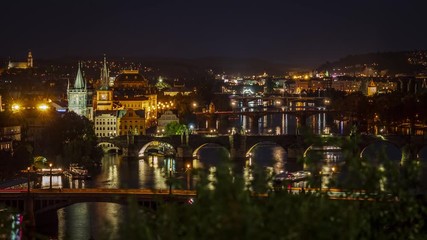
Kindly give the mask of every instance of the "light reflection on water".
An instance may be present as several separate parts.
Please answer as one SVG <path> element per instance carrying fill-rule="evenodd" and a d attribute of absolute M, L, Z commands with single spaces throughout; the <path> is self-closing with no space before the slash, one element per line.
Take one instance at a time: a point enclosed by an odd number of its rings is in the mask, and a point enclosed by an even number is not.
<path fill-rule="evenodd" d="M 103 164 L 97 173 L 92 174 L 94 179 L 85 181 L 79 180 L 70 180 L 65 184 L 75 188 L 90 188 L 94 187 L 99 188 L 144 188 L 167 189 L 166 179 L 169 167 L 173 167 L 173 171 L 180 171 L 175 160 L 170 161 L 160 156 L 152 156 L 146 159 L 137 161 L 125 161 L 121 156 L 115 155 L 105 155 L 103 159 Z M 120 239 L 120 231 L 117 227 L 127 221 L 128 213 L 125 206 L 113 203 L 78 203 L 57 211 L 58 217 L 58 239 L 88 239 L 92 236 L 96 239 Z M 286 161 L 286 154 L 281 147 L 266 144 L 253 149 L 254 158 L 263 166 L 267 166 L 271 163 L 274 169 L 278 170 L 283 169 Z M 213 147 L 211 146 L 205 149 L 201 149 L 199 159 L 193 161 L 193 168 L 202 162 L 214 166 L 220 164 L 224 156 L 229 156 L 228 150 L 223 149 L 219 146 Z"/>
<path fill-rule="evenodd" d="M 287 159 L 286 151 L 280 146 L 274 143 L 266 142 L 265 143 L 261 143 L 255 146 L 247 155 L 247 161 L 246 166 L 252 166 L 264 168 L 272 168 L 272 173 L 277 174 L 285 170 L 285 166 Z"/>
<path fill-rule="evenodd" d="M 65 208 L 57 210 L 58 218 L 58 239 L 89 239 L 92 237 L 96 239 L 116 239 L 120 238 L 118 229 L 119 221 L 124 221 L 126 207 L 113 203 L 78 203 Z"/>

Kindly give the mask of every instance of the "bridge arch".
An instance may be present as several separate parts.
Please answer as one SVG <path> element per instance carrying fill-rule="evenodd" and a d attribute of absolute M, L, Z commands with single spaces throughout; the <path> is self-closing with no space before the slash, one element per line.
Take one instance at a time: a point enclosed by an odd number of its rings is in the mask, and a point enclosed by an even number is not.
<path fill-rule="evenodd" d="M 256 143 L 248 149 L 246 153 L 246 157 L 249 157 L 250 156 L 250 152 L 251 154 L 256 148 L 267 145 L 270 146 L 274 145 L 279 147 L 283 149 L 285 151 L 286 151 L 282 146 L 275 142 L 271 141 L 261 141 Z"/>
<path fill-rule="evenodd" d="M 108 152 L 112 151 L 113 149 L 116 153 L 117 152 L 121 149 L 114 144 L 109 142 L 101 142 L 97 144 L 97 146 L 102 148 L 102 149 L 105 153 Z"/>
<path fill-rule="evenodd" d="M 375 141 L 367 146 L 361 151 L 360 156 L 361 158 L 365 159 L 374 164 L 380 164 L 385 161 L 387 160 L 396 163 L 400 164 L 402 160 L 402 152 L 400 148 L 393 143 L 388 141 Z"/>
<path fill-rule="evenodd" d="M 417 157 L 421 162 L 426 163 L 427 163 L 427 146 L 424 146 L 424 148 L 423 146 L 417 154 Z"/>
<path fill-rule="evenodd" d="M 138 157 L 142 158 L 148 155 L 175 155 L 176 151 L 174 147 L 169 143 L 161 141 L 154 140 L 147 143 L 140 149 L 138 153 Z"/>
<path fill-rule="evenodd" d="M 304 164 L 303 169 L 316 174 L 318 173 L 321 175 L 329 175 L 341 172 L 341 169 L 344 164 L 344 158 L 342 148 L 334 144 L 320 145 L 312 144 L 305 150 L 303 154 L 304 159 Z M 326 183 L 330 180 L 324 179 L 325 183 Z"/>
<path fill-rule="evenodd" d="M 216 166 L 221 163 L 220 162 L 226 158 L 230 159 L 231 155 L 228 149 L 220 144 L 216 143 L 204 143 L 198 147 L 194 150 L 192 155 L 194 159 L 199 161 L 202 165 L 202 166 L 207 165 L 212 166 Z M 200 161 L 200 155 L 201 151 L 205 150 L 211 148 L 214 152 L 209 159 L 202 159 L 202 161 Z"/>
<path fill-rule="evenodd" d="M 247 159 L 246 166 L 250 166 L 254 165 L 260 167 L 271 168 L 275 173 L 279 173 L 283 171 L 285 167 L 287 160 L 287 152 L 282 146 L 275 142 L 271 141 L 262 141 L 255 144 L 247 151 L 245 155 Z"/>
<path fill-rule="evenodd" d="M 310 157 L 311 153 L 319 154 L 320 152 L 322 159 L 326 160 L 341 161 L 343 160 L 343 156 L 341 147 L 331 144 L 332 145 L 327 145 L 319 146 L 312 144 L 304 151 L 303 156 L 304 157 Z"/>

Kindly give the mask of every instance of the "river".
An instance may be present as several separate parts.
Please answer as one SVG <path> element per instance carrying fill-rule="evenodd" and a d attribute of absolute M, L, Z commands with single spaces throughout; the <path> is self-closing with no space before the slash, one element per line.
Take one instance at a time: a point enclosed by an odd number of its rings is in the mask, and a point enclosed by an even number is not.
<path fill-rule="evenodd" d="M 111 154 L 113 155 L 106 154 L 102 160 L 102 167 L 91 172 L 92 176 L 92 180 L 71 180 L 66 177 L 52 177 L 52 188 L 136 188 L 169 189 L 166 180 L 168 176 L 168 171 L 163 170 L 172 168 L 175 177 L 179 179 L 181 183 L 179 186 L 184 189 L 193 188 L 194 183 L 193 178 L 188 184 L 185 171 L 186 166 L 182 163 L 177 163 L 172 159 L 165 159 L 161 157 L 152 156 L 147 159 L 130 161 L 124 159 L 119 155 Z M 38 232 L 42 234 L 60 239 L 89 239 L 92 237 L 96 239 L 121 239 L 123 235 L 119 227 L 126 223 L 129 217 L 129 212 L 127 207 L 122 205 L 111 203 L 79 203 L 57 210 L 58 222 L 58 227 L 52 226 L 48 221 L 39 223 Z M 286 164 L 286 153 L 282 148 L 276 145 L 268 144 L 264 144 L 252 150 L 252 159 L 253 163 L 263 167 L 270 167 L 276 171 L 283 171 Z M 217 146 L 206 146 L 200 153 L 198 159 L 194 159 L 190 167 L 201 166 L 216 166 L 221 163 L 222 156 L 227 155 L 228 151 L 224 148 Z M 50 180 L 49 176 L 44 176 L 41 182 L 41 188 L 50 188 Z M 242 164 L 248 164 L 248 162 Z"/>

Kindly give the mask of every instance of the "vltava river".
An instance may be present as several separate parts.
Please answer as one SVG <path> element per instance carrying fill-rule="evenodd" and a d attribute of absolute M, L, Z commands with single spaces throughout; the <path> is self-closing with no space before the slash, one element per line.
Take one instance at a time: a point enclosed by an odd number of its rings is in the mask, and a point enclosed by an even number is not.
<path fill-rule="evenodd" d="M 108 154 L 103 157 L 101 168 L 91 173 L 93 177 L 91 180 L 71 180 L 66 177 L 53 177 L 53 187 L 72 188 L 136 188 L 169 189 L 166 180 L 168 176 L 168 171 L 163 170 L 172 168 L 175 176 L 182 181 L 181 188 L 192 188 L 191 185 L 186 184 L 186 178 L 182 171 L 185 169 L 184 163 L 177 163 L 173 160 L 165 159 L 162 157 L 151 156 L 147 159 L 130 161 L 124 159 L 119 155 L 110 155 Z M 50 236 L 56 236 L 60 239 L 89 239 L 92 237 L 95 239 L 123 239 L 123 233 L 119 226 L 124 226 L 128 223 L 130 214 L 129 215 L 128 207 L 113 203 L 79 203 L 57 210 L 58 222 L 58 226 L 56 227 L 41 223 L 38 231 L 43 234 Z M 286 161 L 286 154 L 282 148 L 271 144 L 262 144 L 258 147 L 253 149 L 251 153 L 251 160 L 253 163 L 263 167 L 270 167 L 276 171 L 280 171 L 284 170 Z M 228 154 L 228 151 L 218 146 L 207 146 L 206 149 L 202 149 L 197 158 L 190 164 L 196 168 L 196 165 L 209 167 L 221 164 L 222 159 Z M 42 179 L 42 188 L 48 188 L 51 180 L 47 176 Z"/>

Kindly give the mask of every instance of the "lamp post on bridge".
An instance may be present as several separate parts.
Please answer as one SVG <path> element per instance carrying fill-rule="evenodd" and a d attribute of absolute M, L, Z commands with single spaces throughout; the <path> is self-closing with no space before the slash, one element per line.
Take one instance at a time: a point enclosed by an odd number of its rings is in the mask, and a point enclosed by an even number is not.
<path fill-rule="evenodd" d="M 52 188 L 52 168 L 53 164 L 51 163 L 49 163 L 50 173 L 50 191 Z"/>
<path fill-rule="evenodd" d="M 172 167 L 170 164 L 169 169 L 169 195 L 172 195 Z M 171 164 L 171 159 L 169 159 L 169 163 Z"/>
<path fill-rule="evenodd" d="M 186 165 L 187 184 L 187 190 L 190 190 L 190 175 L 191 167 L 189 163 Z"/>
<path fill-rule="evenodd" d="M 27 167 L 27 192 L 29 196 L 30 193 L 30 173 L 31 167 Z"/>

